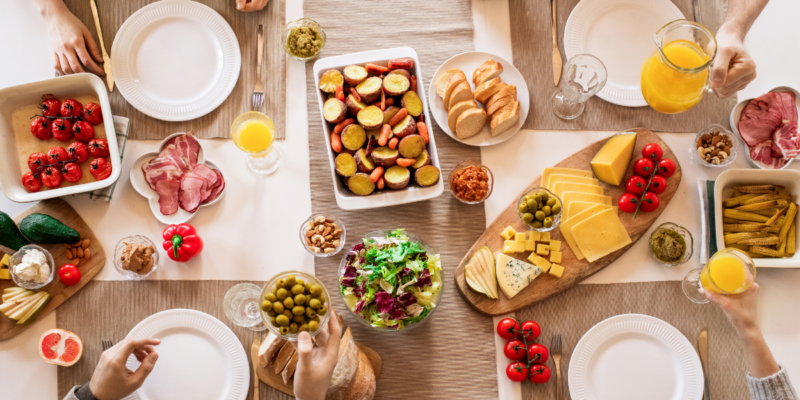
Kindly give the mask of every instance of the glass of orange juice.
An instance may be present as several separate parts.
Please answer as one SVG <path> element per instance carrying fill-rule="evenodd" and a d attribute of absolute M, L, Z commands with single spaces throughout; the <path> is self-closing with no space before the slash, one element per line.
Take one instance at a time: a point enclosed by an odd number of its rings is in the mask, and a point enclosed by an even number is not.
<path fill-rule="evenodd" d="M 655 35 L 656 50 L 649 56 L 643 65 L 641 73 L 641 89 L 644 99 L 656 111 L 669 114 L 683 112 L 695 106 L 702 98 L 709 85 L 709 67 L 713 61 L 717 51 L 717 45 L 714 35 L 704 26 L 695 22 L 684 20 L 676 20 L 662 27 Z"/>
<path fill-rule="evenodd" d="M 231 138 L 236 146 L 248 154 L 247 163 L 250 170 L 257 174 L 264 175 L 274 173 L 281 165 L 282 156 L 280 152 L 273 144 L 275 137 L 275 127 L 273 121 L 267 116 L 259 112 L 251 111 L 242 114 L 235 119 L 231 127 Z"/>
<path fill-rule="evenodd" d="M 697 303 L 704 303 L 709 302 L 698 289 L 710 291 L 726 295 L 739 294 L 749 289 L 755 279 L 756 271 L 755 265 L 747 253 L 735 248 L 726 248 L 715 253 L 703 268 L 690 271 L 683 280 L 683 290 L 689 299 Z"/>

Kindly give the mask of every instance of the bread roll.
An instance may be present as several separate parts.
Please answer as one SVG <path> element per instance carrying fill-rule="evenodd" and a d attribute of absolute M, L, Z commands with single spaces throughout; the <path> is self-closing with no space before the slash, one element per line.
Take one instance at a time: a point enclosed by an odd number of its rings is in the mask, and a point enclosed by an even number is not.
<path fill-rule="evenodd" d="M 348 327 L 340 342 L 339 348 L 338 361 L 333 373 L 326 395 L 326 400 L 344 400 L 347 391 L 355 379 L 358 366 L 359 351 L 352 335 L 350 328 Z"/>
<path fill-rule="evenodd" d="M 346 392 L 344 398 L 348 400 L 372 400 L 375 394 L 376 388 L 376 380 L 375 373 L 369 360 L 365 353 L 358 349 L 358 366 L 355 380 L 352 383 Z"/>

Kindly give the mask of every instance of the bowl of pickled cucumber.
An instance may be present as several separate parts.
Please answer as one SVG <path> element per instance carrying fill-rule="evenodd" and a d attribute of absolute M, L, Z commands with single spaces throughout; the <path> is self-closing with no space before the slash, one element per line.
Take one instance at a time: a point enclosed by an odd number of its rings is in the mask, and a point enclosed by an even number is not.
<path fill-rule="evenodd" d="M 268 329 L 282 339 L 290 341 L 297 341 L 299 333 L 305 331 L 314 337 L 327 325 L 330 314 L 330 298 L 327 290 L 321 282 L 314 276 L 298 271 L 287 271 L 272 278 L 262 289 L 260 306 L 262 318 Z"/>
<path fill-rule="evenodd" d="M 522 222 L 531 229 L 536 231 L 543 232 L 551 231 L 559 225 L 562 212 L 563 204 L 560 198 L 546 188 L 537 187 L 532 189 L 521 196 L 518 201 L 518 215 Z"/>

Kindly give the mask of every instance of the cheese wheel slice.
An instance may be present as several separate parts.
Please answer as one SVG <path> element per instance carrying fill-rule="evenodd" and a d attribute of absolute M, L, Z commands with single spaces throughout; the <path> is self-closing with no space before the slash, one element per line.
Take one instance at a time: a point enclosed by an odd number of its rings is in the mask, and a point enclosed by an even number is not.
<path fill-rule="evenodd" d="M 554 174 L 550 176 L 550 177 L 546 187 L 552 192 L 554 191 L 554 185 L 559 182 L 581 183 L 599 186 L 599 179 L 589 178 L 579 176 L 562 174 Z"/>
<path fill-rule="evenodd" d="M 549 182 L 549 177 L 554 174 L 570 175 L 583 177 L 592 179 L 593 175 L 591 171 L 566 168 L 547 167 L 549 168 L 545 168 L 541 178 L 540 186 L 546 187 Z"/>
<path fill-rule="evenodd" d="M 554 192 L 558 198 L 563 200 L 563 194 L 567 192 L 575 192 L 591 194 L 595 194 L 602 195 L 603 191 L 602 187 L 596 185 L 592 185 L 579 183 L 557 182 L 554 186 L 553 194 Z"/>
<path fill-rule="evenodd" d="M 601 204 L 594 204 L 593 206 L 574 216 L 566 220 L 563 220 L 559 226 L 561 232 L 564 239 L 578 260 L 584 259 L 585 257 L 573 237 L 572 230 L 574 226 L 592 216 L 608 209 L 612 209 L 613 206 Z"/>
<path fill-rule="evenodd" d="M 575 241 L 581 251 L 589 262 L 593 262 L 632 243 L 627 231 L 616 213 L 614 209 L 607 209 L 590 217 L 574 226 L 572 232 Z"/>

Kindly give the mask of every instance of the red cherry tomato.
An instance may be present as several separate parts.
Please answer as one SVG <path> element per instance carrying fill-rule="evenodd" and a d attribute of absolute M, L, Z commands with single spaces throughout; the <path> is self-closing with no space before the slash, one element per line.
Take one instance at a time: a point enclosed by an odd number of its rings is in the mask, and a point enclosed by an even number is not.
<path fill-rule="evenodd" d="M 36 178 L 32 172 L 28 172 L 23 175 L 22 179 L 22 183 L 25 189 L 29 192 L 38 192 L 41 188 L 42 184 L 41 180 L 37 177 Z"/>
<path fill-rule="evenodd" d="M 37 152 L 33 153 L 29 156 L 28 163 L 29 169 L 34 172 L 41 167 L 48 164 L 48 159 L 46 155 L 42 153 Z"/>
<path fill-rule="evenodd" d="M 80 102 L 74 99 L 68 99 L 61 103 L 60 110 L 60 115 L 63 117 L 79 117 L 82 113 L 83 107 Z"/>
<path fill-rule="evenodd" d="M 109 157 L 110 153 L 107 140 L 103 138 L 97 138 L 99 139 L 94 139 L 89 142 L 88 147 L 89 152 L 93 157 L 98 158 L 102 158 Z"/>
<path fill-rule="evenodd" d="M 87 160 L 89 155 L 87 147 L 83 143 L 77 142 L 73 142 L 67 149 L 70 159 L 74 160 L 79 163 L 82 163 Z"/>
<path fill-rule="evenodd" d="M 97 125 L 103 122 L 103 118 L 101 108 L 98 104 L 90 102 L 84 105 L 82 112 L 83 119 L 93 125 Z"/>
<path fill-rule="evenodd" d="M 547 348 L 541 344 L 535 343 L 528 346 L 528 361 L 535 363 L 545 363 L 549 356 L 549 352 Z"/>
<path fill-rule="evenodd" d="M 655 193 L 651 192 L 647 192 L 641 199 L 641 209 L 646 212 L 651 212 L 657 209 L 660 203 L 660 201 L 658 197 Z"/>
<path fill-rule="evenodd" d="M 34 118 L 31 122 L 31 132 L 33 136 L 41 140 L 47 140 L 53 137 L 52 136 L 51 125 L 47 118 L 39 116 Z"/>
<path fill-rule="evenodd" d="M 512 360 L 519 360 L 523 358 L 526 354 L 525 346 L 522 341 L 516 340 L 510 340 L 504 347 L 504 353 L 506 357 Z"/>
<path fill-rule="evenodd" d="M 676 166 L 673 160 L 667 159 L 663 159 L 658 163 L 657 170 L 657 174 L 665 177 L 669 177 L 673 175 L 676 169 Z"/>
<path fill-rule="evenodd" d="M 43 100 L 40 104 L 40 108 L 44 116 L 51 117 L 57 117 L 60 113 L 60 101 L 55 98 L 48 98 L 50 99 Z"/>
<path fill-rule="evenodd" d="M 545 383 L 549 380 L 551 376 L 551 372 L 549 368 L 545 365 L 533 365 L 530 369 L 529 375 L 530 375 L 529 379 L 533 382 L 537 384 Z"/>
<path fill-rule="evenodd" d="M 52 121 L 51 127 L 52 133 L 54 138 L 60 141 L 69 141 L 72 137 L 72 128 L 71 123 L 68 119 L 58 118 Z"/>
<path fill-rule="evenodd" d="M 79 269 L 74 265 L 70 264 L 66 264 L 61 266 L 59 270 L 59 276 L 61 280 L 65 285 L 70 286 L 77 284 L 81 278 L 81 274 Z"/>
<path fill-rule="evenodd" d="M 656 194 L 660 194 L 664 192 L 667 188 L 667 184 L 666 180 L 663 176 L 659 175 L 655 175 L 652 179 L 648 191 L 652 192 Z"/>
<path fill-rule="evenodd" d="M 630 193 L 624 193 L 619 197 L 618 202 L 618 207 L 624 212 L 629 213 L 633 213 L 636 209 L 639 201 L 637 197 Z"/>
<path fill-rule="evenodd" d="M 648 178 L 652 175 L 654 167 L 654 163 L 650 160 L 645 158 L 640 158 L 634 162 L 634 172 L 635 174 L 643 177 Z"/>
<path fill-rule="evenodd" d="M 520 324 L 513 318 L 505 318 L 498 323 L 497 328 L 497 333 L 502 339 L 509 340 L 519 338 Z"/>
<path fill-rule="evenodd" d="M 51 164 L 69 160 L 68 152 L 62 147 L 58 146 L 50 149 L 47 153 L 48 163 Z"/>
<path fill-rule="evenodd" d="M 60 186 L 62 182 L 62 175 L 60 171 L 57 167 L 48 167 L 42 172 L 41 177 L 42 183 L 49 188 L 56 188 Z"/>
<path fill-rule="evenodd" d="M 649 159 L 655 163 L 661 160 L 663 156 L 663 150 L 658 144 L 654 143 L 650 143 L 645 146 L 642 151 L 643 157 Z"/>
<path fill-rule="evenodd" d="M 524 363 L 520 362 L 513 362 L 508 365 L 506 370 L 507 376 L 511 381 L 517 382 L 521 382 L 528 378 L 528 368 Z"/>
<path fill-rule="evenodd" d="M 645 191 L 647 185 L 647 181 L 642 177 L 637 175 L 633 175 L 627 180 L 626 185 L 626 192 L 635 195 L 642 195 Z"/>
<path fill-rule="evenodd" d="M 64 164 L 61 170 L 63 178 L 69 182 L 75 183 L 79 181 L 82 177 L 82 171 L 79 165 L 73 162 L 69 162 Z"/>
<path fill-rule="evenodd" d="M 533 341 L 539 337 L 541 333 L 541 329 L 538 323 L 534 321 L 524 321 L 521 326 L 522 334 L 526 341 Z"/>
<path fill-rule="evenodd" d="M 103 180 L 109 177 L 112 171 L 112 166 L 110 162 L 103 158 L 98 158 L 93 160 L 90 166 L 90 172 L 98 181 Z"/>
<path fill-rule="evenodd" d="M 95 131 L 92 125 L 85 121 L 77 121 L 72 128 L 72 132 L 76 140 L 83 143 L 87 143 L 94 139 L 95 135 Z"/>

